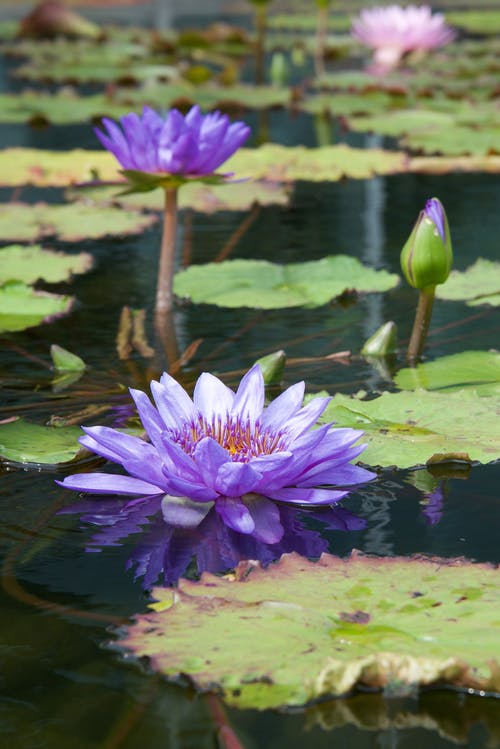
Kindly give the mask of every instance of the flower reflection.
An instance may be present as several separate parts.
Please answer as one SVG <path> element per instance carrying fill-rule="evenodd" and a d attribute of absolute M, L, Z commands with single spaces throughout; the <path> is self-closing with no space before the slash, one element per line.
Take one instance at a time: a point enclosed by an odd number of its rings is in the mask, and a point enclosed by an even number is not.
<path fill-rule="evenodd" d="M 143 577 L 142 584 L 145 589 L 159 582 L 168 585 L 175 584 L 194 562 L 196 572 L 223 572 L 233 568 L 242 560 L 256 560 L 265 566 L 285 553 L 294 551 L 306 557 L 315 558 L 328 550 L 328 541 L 322 535 L 322 531 L 345 530 L 362 530 L 366 524 L 363 520 L 341 507 L 302 511 L 279 504 L 280 524 L 284 531 L 278 543 L 266 543 L 250 534 L 241 534 L 228 527 L 212 505 L 202 518 L 192 515 L 192 525 L 177 525 L 166 520 L 162 511 L 162 498 L 157 496 L 131 500 L 107 499 L 84 500 L 64 509 L 62 513 L 81 513 L 81 521 L 98 527 L 87 546 L 87 552 L 100 552 L 103 548 L 120 546 L 133 534 L 142 534 L 127 561 L 126 569 L 134 569 L 134 578 Z M 197 511 L 197 504 L 192 502 L 193 512 Z"/>
<path fill-rule="evenodd" d="M 439 483 L 436 487 L 434 491 L 424 494 L 422 501 L 421 499 L 422 513 L 425 520 L 428 525 L 436 525 L 441 519 L 443 514 L 444 494 L 444 489 L 442 483 Z"/>

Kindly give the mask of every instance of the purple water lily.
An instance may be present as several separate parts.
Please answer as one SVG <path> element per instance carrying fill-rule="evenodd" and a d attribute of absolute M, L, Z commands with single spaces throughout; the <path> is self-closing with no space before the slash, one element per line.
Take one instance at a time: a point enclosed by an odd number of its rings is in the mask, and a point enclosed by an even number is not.
<path fill-rule="evenodd" d="M 330 505 L 347 495 L 348 490 L 335 488 L 355 485 L 372 479 L 376 475 L 350 463 L 365 447 L 355 444 L 363 432 L 347 428 L 336 428 L 329 424 L 312 429 L 328 403 L 330 398 L 317 397 L 303 407 L 304 382 L 292 386 L 264 408 L 264 382 L 260 367 L 256 364 L 244 377 L 235 393 L 214 376 L 204 372 L 198 379 L 192 399 L 172 377 L 164 373 L 159 381 L 150 383 L 156 409 L 144 392 L 135 390 L 131 392 L 150 443 L 108 427 L 89 427 L 80 441 L 84 447 L 111 461 L 122 465 L 129 475 L 101 473 L 78 474 L 67 477 L 60 485 L 74 490 L 99 494 L 149 496 L 166 495 L 161 504 L 165 520 L 176 525 L 193 525 L 193 513 L 198 523 L 212 505 L 228 527 L 267 543 L 277 543 L 284 534 L 275 500 L 295 505 Z"/>
<path fill-rule="evenodd" d="M 112 152 L 123 168 L 123 173 L 129 184 L 126 193 L 149 191 L 161 187 L 165 193 L 164 217 L 158 274 L 156 302 L 157 323 L 161 335 L 162 321 L 173 305 L 173 284 L 178 206 L 178 190 L 186 182 L 198 181 L 219 183 L 229 175 L 215 173 L 217 169 L 243 144 L 250 134 L 250 128 L 243 122 L 230 122 L 229 118 L 217 111 L 204 115 L 196 105 L 184 117 L 177 109 L 172 109 L 164 117 L 145 105 L 141 116 L 132 112 L 121 117 L 120 125 L 106 117 L 101 120 L 106 132 L 95 128 L 96 134 L 104 147 Z"/>
<path fill-rule="evenodd" d="M 243 144 L 250 134 L 250 128 L 242 122 L 231 123 L 228 117 L 217 111 L 203 115 L 196 105 L 184 116 L 177 109 L 172 109 L 164 117 L 145 105 L 141 116 L 136 113 L 130 113 L 120 118 L 120 125 L 106 117 L 102 120 L 106 133 L 96 127 L 95 132 L 104 147 L 111 151 L 125 170 L 137 170 L 148 173 L 178 175 L 195 178 L 212 174 Z"/>
<path fill-rule="evenodd" d="M 321 530 L 358 531 L 365 528 L 366 521 L 339 507 L 300 512 L 284 505 L 279 505 L 279 522 L 284 531 L 279 543 L 267 544 L 251 535 L 238 533 L 226 526 L 212 505 L 201 520 L 190 525 L 176 526 L 165 521 L 160 512 L 162 501 L 159 496 L 132 500 L 103 498 L 78 502 L 63 510 L 63 514 L 81 513 L 81 521 L 99 527 L 87 545 L 87 552 L 99 552 L 105 548 L 121 546 L 132 536 L 141 534 L 126 563 L 126 569 L 134 569 L 135 578 L 142 578 L 143 587 L 150 588 L 160 578 L 165 585 L 175 584 L 186 571 L 194 558 L 198 575 L 205 571 L 214 573 L 227 571 L 246 559 L 257 560 L 265 566 L 279 558 L 282 554 L 294 551 L 308 558 L 315 558 L 329 550 L 329 543 L 321 534 Z M 312 518 L 319 530 L 306 527 Z"/>

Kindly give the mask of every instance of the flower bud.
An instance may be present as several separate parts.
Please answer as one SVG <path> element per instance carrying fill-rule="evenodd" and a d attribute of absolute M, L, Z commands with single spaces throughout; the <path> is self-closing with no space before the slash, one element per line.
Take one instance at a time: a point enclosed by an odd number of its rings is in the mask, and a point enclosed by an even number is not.
<path fill-rule="evenodd" d="M 445 282 L 448 277 L 453 259 L 451 241 L 447 218 L 441 202 L 436 198 L 432 198 L 426 202 L 425 208 L 421 212 L 410 236 L 403 248 L 401 254 L 401 268 L 409 284 L 418 289 L 432 287 Z"/>

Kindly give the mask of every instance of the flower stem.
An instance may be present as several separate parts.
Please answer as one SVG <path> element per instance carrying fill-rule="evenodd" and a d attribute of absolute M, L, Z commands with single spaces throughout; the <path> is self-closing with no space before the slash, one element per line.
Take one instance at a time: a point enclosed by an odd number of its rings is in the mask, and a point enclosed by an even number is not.
<path fill-rule="evenodd" d="M 324 75 L 325 71 L 325 52 L 328 30 L 328 7 L 325 5 L 318 8 L 316 39 L 315 59 L 314 59 L 316 76 L 320 77 Z"/>
<path fill-rule="evenodd" d="M 408 349 L 408 360 L 413 361 L 421 355 L 426 339 L 431 318 L 435 293 L 435 286 L 429 286 L 419 291 L 419 298 L 412 332 Z"/>
<path fill-rule="evenodd" d="M 264 83 L 265 75 L 265 42 L 267 19 L 267 10 L 265 5 L 257 5 L 255 10 L 256 36 L 256 84 L 260 85 Z"/>
<path fill-rule="evenodd" d="M 176 240 L 177 218 L 177 199 L 178 187 L 167 187 L 165 190 L 165 199 L 164 218 L 158 275 L 156 302 L 156 314 L 167 312 L 171 310 L 173 305 L 173 282 Z"/>

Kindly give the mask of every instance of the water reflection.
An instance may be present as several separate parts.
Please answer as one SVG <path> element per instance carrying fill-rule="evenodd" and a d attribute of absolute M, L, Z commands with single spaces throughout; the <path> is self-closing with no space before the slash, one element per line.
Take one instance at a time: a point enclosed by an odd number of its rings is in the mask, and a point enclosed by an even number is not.
<path fill-rule="evenodd" d="M 278 543 L 271 544 L 260 541 L 248 534 L 241 534 L 227 527 L 213 507 L 195 527 L 182 527 L 165 521 L 161 511 L 161 496 L 131 500 L 107 498 L 81 501 L 61 510 L 62 514 L 81 513 L 81 522 L 100 528 L 92 536 L 86 547 L 87 552 L 98 552 L 107 547 L 123 545 L 130 536 L 137 535 L 137 542 L 126 563 L 126 569 L 133 569 L 135 578 L 142 578 L 143 588 L 149 588 L 156 583 L 174 585 L 182 575 L 205 572 L 223 572 L 233 568 L 242 560 L 256 560 L 265 565 L 279 558 L 283 553 L 296 552 L 306 557 L 316 558 L 329 550 L 329 541 L 322 536 L 322 531 L 357 531 L 365 528 L 366 521 L 341 507 L 303 511 L 279 505 L 280 520 L 285 532 Z"/>

